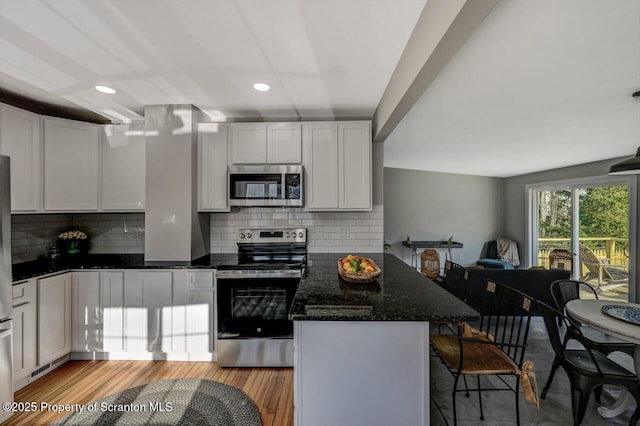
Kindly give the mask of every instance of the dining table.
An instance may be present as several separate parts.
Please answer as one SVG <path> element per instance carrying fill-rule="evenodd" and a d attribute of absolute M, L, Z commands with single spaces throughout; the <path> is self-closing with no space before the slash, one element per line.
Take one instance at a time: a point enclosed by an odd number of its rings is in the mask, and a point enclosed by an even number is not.
<path fill-rule="evenodd" d="M 635 348 L 633 357 L 635 373 L 640 375 L 640 304 L 606 300 L 590 299 L 577 299 L 569 301 L 565 306 L 568 315 L 584 324 L 604 332 L 610 335 L 635 344 Z M 618 416 L 634 405 L 635 401 L 632 395 L 623 389 L 624 394 L 610 407 L 598 407 L 598 412 L 602 418 L 612 418 Z"/>

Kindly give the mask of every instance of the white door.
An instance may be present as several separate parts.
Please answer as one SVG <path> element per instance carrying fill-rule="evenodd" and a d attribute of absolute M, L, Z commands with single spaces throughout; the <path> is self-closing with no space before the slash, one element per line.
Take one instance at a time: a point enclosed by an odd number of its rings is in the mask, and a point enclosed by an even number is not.
<path fill-rule="evenodd" d="M 122 271 L 102 271 L 100 280 L 101 290 L 101 310 L 103 327 L 102 336 L 103 351 L 112 353 L 124 352 L 124 311 L 125 307 L 124 300 L 124 293 L 125 273 Z"/>
<path fill-rule="evenodd" d="M 638 255 L 634 253 L 635 242 L 633 232 L 628 232 L 635 226 L 631 196 L 635 191 L 635 180 L 627 178 L 611 176 L 532 186 L 529 211 L 530 223 L 528 254 L 528 264 L 570 270 L 574 279 L 585 281 L 595 287 L 601 299 L 628 301 L 630 293 L 629 285 L 634 283 L 635 263 Z M 550 257 L 558 248 L 569 252 L 567 261 L 554 261 Z"/>
<path fill-rule="evenodd" d="M 38 280 L 38 365 L 43 365 L 71 352 L 71 273 L 66 273 Z"/>
<path fill-rule="evenodd" d="M 230 143 L 231 151 L 231 160 L 233 164 L 262 164 L 266 163 L 267 157 L 267 132 L 265 123 L 236 123 L 231 125 L 231 131 Z"/>
<path fill-rule="evenodd" d="M 276 164 L 300 164 L 302 161 L 301 146 L 301 123 L 269 123 L 267 126 L 267 163 Z"/>
<path fill-rule="evenodd" d="M 46 118 L 44 122 L 44 175 L 45 179 L 44 194 L 44 209 L 52 211 L 89 211 L 98 209 L 98 152 L 99 144 L 98 127 L 95 125 L 67 120 Z"/>
<path fill-rule="evenodd" d="M 338 139 L 337 122 L 311 122 L 303 124 L 303 163 L 305 170 L 306 191 L 305 196 L 305 208 L 309 210 L 338 209 Z"/>
<path fill-rule="evenodd" d="M 111 125 L 103 127 L 103 133 L 101 155 L 102 177 L 101 181 L 102 197 L 101 208 L 105 210 L 144 210 L 145 206 L 145 147 L 144 124 L 134 124 L 130 125 Z"/>
<path fill-rule="evenodd" d="M 102 348 L 102 316 L 100 310 L 100 274 L 96 271 L 89 271 L 85 272 L 72 272 L 72 351 L 87 352 L 97 351 Z"/>
<path fill-rule="evenodd" d="M 200 123 L 198 126 L 198 211 L 230 211 L 227 202 L 227 173 L 228 155 L 227 132 L 227 125 L 219 123 Z"/>
<path fill-rule="evenodd" d="M 339 195 L 339 205 L 340 209 L 366 210 L 371 209 L 372 179 L 372 146 L 370 122 L 338 122 L 338 129 Z"/>
<path fill-rule="evenodd" d="M 13 290 L 14 295 L 13 320 L 13 378 L 15 382 L 31 374 L 36 369 L 37 342 L 36 305 L 36 296 L 35 281 L 31 280 L 25 283 L 14 285 Z"/>
<path fill-rule="evenodd" d="M 22 110 L 2 105 L 0 109 L 0 154 L 11 157 L 11 208 L 13 212 L 28 211 L 36 211 L 41 209 L 41 198 L 42 194 L 41 179 L 41 129 L 39 116 Z"/>
<path fill-rule="evenodd" d="M 172 352 L 172 291 L 173 275 L 171 271 L 138 271 L 128 272 L 125 276 L 125 330 L 126 350 L 131 353 L 140 352 Z"/>

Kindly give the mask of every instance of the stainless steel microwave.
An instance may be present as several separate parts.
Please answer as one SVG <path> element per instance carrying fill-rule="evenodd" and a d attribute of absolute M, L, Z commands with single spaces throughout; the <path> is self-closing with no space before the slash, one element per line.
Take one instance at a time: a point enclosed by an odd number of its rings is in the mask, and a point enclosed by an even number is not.
<path fill-rule="evenodd" d="M 244 166 L 228 166 L 228 206 L 234 206 L 303 206 L 303 166 L 297 165 L 248 165 Z"/>

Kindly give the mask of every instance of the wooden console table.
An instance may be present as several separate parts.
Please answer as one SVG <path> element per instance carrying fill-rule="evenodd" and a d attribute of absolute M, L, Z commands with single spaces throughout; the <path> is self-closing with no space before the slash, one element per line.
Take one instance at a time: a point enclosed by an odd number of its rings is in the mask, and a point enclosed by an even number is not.
<path fill-rule="evenodd" d="M 411 263 L 414 268 L 418 268 L 418 251 L 429 248 L 440 249 L 448 249 L 448 256 L 449 260 L 453 261 L 451 249 L 458 248 L 463 248 L 463 244 L 458 242 L 438 241 L 403 241 L 402 244 L 412 250 L 412 259 Z"/>

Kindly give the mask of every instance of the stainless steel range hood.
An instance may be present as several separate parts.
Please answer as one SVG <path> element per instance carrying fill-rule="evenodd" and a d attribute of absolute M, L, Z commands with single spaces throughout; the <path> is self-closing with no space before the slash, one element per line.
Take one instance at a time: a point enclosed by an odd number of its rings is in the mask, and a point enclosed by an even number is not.
<path fill-rule="evenodd" d="M 203 112 L 191 105 L 154 105 L 145 107 L 146 179 L 145 246 L 145 261 L 190 261 L 209 253 L 209 214 L 197 214 L 197 125 L 202 119 Z"/>

